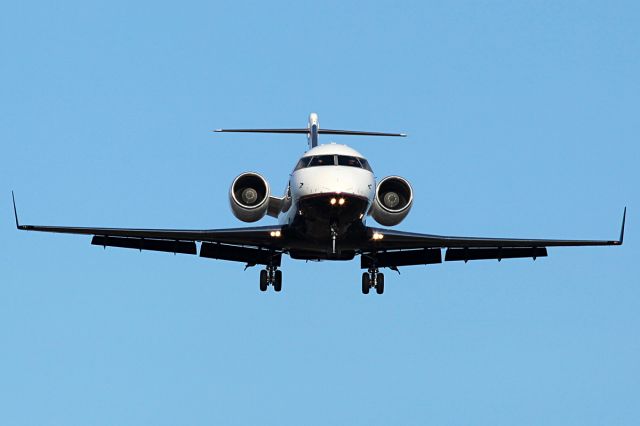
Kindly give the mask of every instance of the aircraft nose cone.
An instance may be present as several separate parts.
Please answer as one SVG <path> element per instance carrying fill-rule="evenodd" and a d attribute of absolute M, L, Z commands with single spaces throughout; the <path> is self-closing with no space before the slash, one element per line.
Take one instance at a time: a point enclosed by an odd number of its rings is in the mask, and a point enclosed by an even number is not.
<path fill-rule="evenodd" d="M 353 181 L 348 179 L 344 179 L 339 175 L 332 180 L 327 180 L 324 190 L 328 192 L 335 192 L 339 193 L 341 192 L 348 193 L 352 193 L 355 189 Z"/>

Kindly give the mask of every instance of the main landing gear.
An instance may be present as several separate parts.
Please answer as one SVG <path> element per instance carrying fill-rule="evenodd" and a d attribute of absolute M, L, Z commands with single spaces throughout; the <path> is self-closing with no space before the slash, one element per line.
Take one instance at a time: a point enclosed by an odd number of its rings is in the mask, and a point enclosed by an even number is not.
<path fill-rule="evenodd" d="M 282 288 L 282 271 L 278 270 L 276 266 L 267 266 L 267 268 L 260 271 L 260 291 L 266 291 L 269 285 L 272 285 L 276 292 L 280 292 Z"/>
<path fill-rule="evenodd" d="M 375 288 L 377 294 L 383 294 L 384 290 L 384 274 L 379 272 L 377 268 L 369 268 L 369 271 L 362 274 L 362 293 L 365 294 L 369 293 L 370 288 Z"/>

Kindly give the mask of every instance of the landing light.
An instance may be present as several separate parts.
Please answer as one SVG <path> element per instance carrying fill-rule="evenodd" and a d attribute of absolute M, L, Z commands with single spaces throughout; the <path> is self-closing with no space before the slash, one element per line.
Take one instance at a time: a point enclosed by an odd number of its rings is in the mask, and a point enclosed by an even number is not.
<path fill-rule="evenodd" d="M 270 234 L 271 237 L 275 237 L 276 238 L 281 236 L 281 231 L 277 230 L 278 231 L 271 231 Z"/>
<path fill-rule="evenodd" d="M 335 205 L 337 201 L 336 198 L 331 198 L 330 203 L 331 205 Z"/>
<path fill-rule="evenodd" d="M 376 232 L 375 232 L 372 237 L 373 240 L 380 240 L 384 238 L 384 235 L 380 233 Z"/>
<path fill-rule="evenodd" d="M 345 200 L 344 198 L 340 198 L 338 202 L 341 206 L 345 204 Z"/>

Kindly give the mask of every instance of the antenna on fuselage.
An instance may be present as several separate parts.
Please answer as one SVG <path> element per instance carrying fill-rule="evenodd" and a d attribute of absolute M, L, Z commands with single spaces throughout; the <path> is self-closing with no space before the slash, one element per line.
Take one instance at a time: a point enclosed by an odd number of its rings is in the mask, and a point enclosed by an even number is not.
<path fill-rule="evenodd" d="M 342 135 L 355 136 L 379 136 L 402 137 L 406 137 L 406 133 L 392 133 L 378 132 L 358 131 L 346 130 L 320 129 L 318 115 L 316 112 L 309 115 L 308 128 L 290 128 L 268 129 L 217 129 L 213 132 L 247 133 L 264 133 L 287 134 L 306 134 L 308 138 L 309 149 L 318 146 L 318 134 Z"/>

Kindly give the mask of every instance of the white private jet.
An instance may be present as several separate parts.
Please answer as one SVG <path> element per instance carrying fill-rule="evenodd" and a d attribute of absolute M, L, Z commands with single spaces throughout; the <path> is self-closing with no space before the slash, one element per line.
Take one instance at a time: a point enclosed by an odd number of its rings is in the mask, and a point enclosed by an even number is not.
<path fill-rule="evenodd" d="M 21 230 L 92 235 L 93 245 L 188 254 L 198 254 L 196 242 L 201 242 L 199 252 L 200 257 L 241 262 L 248 266 L 265 265 L 260 272 L 260 290 L 265 292 L 270 284 L 277 293 L 282 287 L 281 259 L 283 254 L 302 260 L 350 260 L 359 255 L 362 270 L 362 292 L 367 295 L 372 287 L 381 295 L 384 291 L 384 275 L 378 270 L 385 267 L 395 270 L 402 266 L 442 263 L 441 249 L 447 249 L 443 261 L 463 261 L 487 259 L 532 258 L 547 256 L 547 246 L 592 246 L 619 245 L 623 243 L 626 208 L 624 212 L 619 240 L 592 240 L 518 239 L 463 237 L 411 233 L 366 226 L 367 215 L 383 226 L 396 226 L 408 215 L 413 201 L 413 190 L 408 181 L 400 176 L 388 176 L 376 183 L 370 164 L 362 155 L 350 147 L 333 143 L 318 145 L 319 134 L 374 136 L 407 136 L 401 133 L 385 133 L 320 129 L 317 113 L 311 113 L 307 129 L 219 129 L 215 132 L 307 134 L 309 149 L 298 161 L 290 177 L 285 193 L 282 197 L 273 196 L 268 182 L 260 174 L 253 172 L 242 173 L 233 180 L 228 194 L 233 215 L 243 222 L 256 222 L 266 215 L 279 219 L 279 225 L 213 230 L 134 229 L 20 225 L 13 199 L 16 227 Z"/>

